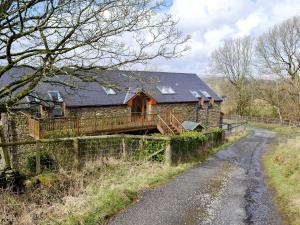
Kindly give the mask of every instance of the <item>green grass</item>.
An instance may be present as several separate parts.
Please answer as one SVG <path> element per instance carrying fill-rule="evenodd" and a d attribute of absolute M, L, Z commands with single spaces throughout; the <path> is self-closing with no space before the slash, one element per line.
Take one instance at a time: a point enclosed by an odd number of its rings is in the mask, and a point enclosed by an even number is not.
<path fill-rule="evenodd" d="M 279 138 L 286 137 L 288 138 L 286 143 L 277 144 L 277 140 L 268 146 L 268 151 L 263 158 L 263 163 L 268 181 L 271 187 L 274 191 L 275 201 L 290 224 L 295 225 L 300 225 L 300 152 L 300 129 L 271 124 L 252 123 L 249 125 L 261 128 L 269 129 L 277 133 Z"/>
<path fill-rule="evenodd" d="M 119 211 L 125 208 L 133 202 L 137 197 L 139 192 L 142 190 L 155 187 L 164 183 L 187 169 L 191 168 L 194 164 L 182 164 L 175 167 L 170 167 L 160 163 L 154 162 L 146 162 L 141 164 L 123 163 L 118 163 L 118 165 L 107 167 L 105 171 L 99 172 L 85 189 L 83 193 L 77 197 L 73 197 L 71 202 L 65 202 L 57 207 L 56 213 L 52 214 L 51 219 L 54 223 L 67 225 L 80 224 L 90 225 L 94 224 L 103 223 L 110 217 Z M 60 208 L 63 209 L 64 214 L 61 214 Z"/>

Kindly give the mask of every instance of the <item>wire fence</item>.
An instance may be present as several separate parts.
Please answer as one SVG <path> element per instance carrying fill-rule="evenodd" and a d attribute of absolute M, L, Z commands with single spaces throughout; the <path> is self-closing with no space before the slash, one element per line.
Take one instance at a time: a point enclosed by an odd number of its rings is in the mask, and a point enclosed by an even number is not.
<path fill-rule="evenodd" d="M 6 163 L 12 168 L 26 175 L 38 174 L 47 171 L 56 171 L 61 170 L 68 171 L 82 168 L 87 164 L 95 162 L 104 163 L 109 159 L 124 160 L 129 161 L 146 160 L 148 156 L 154 153 L 159 149 L 166 149 L 168 138 L 159 137 L 128 135 L 109 135 L 105 136 L 97 136 L 73 138 L 53 139 L 48 139 L 37 141 L 32 141 L 1 144 L 0 145 L 10 156 L 9 162 Z M 163 161 L 165 157 L 161 156 L 161 161 Z M 163 150 L 160 155 L 164 155 Z"/>
<path fill-rule="evenodd" d="M 225 133 L 220 130 L 215 130 L 217 131 L 203 134 L 200 132 L 198 138 L 186 136 L 185 137 L 122 135 L 110 135 L 70 138 L 54 139 L 47 139 L 36 141 L 28 141 L 13 143 L 0 143 L 3 152 L 8 152 L 10 156 L 8 163 L 15 169 L 7 171 L 5 175 L 0 173 L 0 225 L 23 224 L 38 225 L 51 215 L 52 210 L 63 201 L 68 201 L 67 196 L 72 200 L 73 196 L 78 196 L 82 194 L 88 185 L 94 182 L 98 185 L 103 183 L 102 177 L 106 170 L 127 165 L 127 168 L 133 166 L 142 164 L 146 160 L 153 160 L 168 164 L 185 162 L 205 157 L 209 155 L 209 149 L 217 146 L 223 143 Z M 20 184 L 16 188 L 2 185 L 1 176 L 11 183 Z M 23 182 L 24 174 L 28 183 Z M 80 204 L 76 202 L 73 204 Z"/>
<path fill-rule="evenodd" d="M 294 121 L 282 119 L 269 117 L 257 116 L 247 116 L 231 115 L 227 115 L 223 117 L 225 120 L 236 121 L 236 122 L 240 121 L 244 121 L 261 123 L 272 124 L 276 124 L 288 126 L 293 127 L 300 127 L 300 121 Z"/>

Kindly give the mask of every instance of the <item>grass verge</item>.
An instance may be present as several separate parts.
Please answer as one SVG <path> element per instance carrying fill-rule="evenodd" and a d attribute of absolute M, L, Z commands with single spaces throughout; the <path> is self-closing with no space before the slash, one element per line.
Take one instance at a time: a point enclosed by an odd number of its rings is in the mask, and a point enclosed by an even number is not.
<path fill-rule="evenodd" d="M 300 223 L 300 149 L 300 129 L 288 127 L 284 127 L 277 125 L 263 124 L 259 124 L 249 124 L 257 127 L 269 129 L 277 133 L 279 139 L 278 139 L 268 146 L 268 150 L 263 159 L 263 163 L 266 173 L 268 181 L 275 194 L 275 201 L 290 224 L 295 225 L 299 225 Z"/>
<path fill-rule="evenodd" d="M 194 166 L 197 162 L 181 164 L 171 167 L 158 162 L 124 162 L 111 159 L 104 165 L 91 165 L 80 172 L 64 172 L 43 174 L 33 178 L 28 182 L 28 186 L 38 185 L 23 195 L 19 196 L 8 193 L 4 193 L 0 194 L 0 207 L 1 211 L 0 220 L 0 224 L 15 224 L 26 225 L 45 224 L 84 225 L 105 224 L 111 216 L 124 209 L 137 199 L 140 192 L 146 189 L 157 187 L 175 177 L 184 171 Z M 233 135 L 227 138 L 227 142 L 223 145 L 210 151 L 210 155 L 225 148 L 250 133 L 245 131 L 238 134 Z"/>

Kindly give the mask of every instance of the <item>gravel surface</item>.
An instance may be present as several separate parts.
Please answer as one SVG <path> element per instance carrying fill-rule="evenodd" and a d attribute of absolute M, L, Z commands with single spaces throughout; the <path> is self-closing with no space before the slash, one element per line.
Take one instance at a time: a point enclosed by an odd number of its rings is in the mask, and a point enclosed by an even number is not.
<path fill-rule="evenodd" d="M 109 224 L 114 225 L 156 225 L 211 224 L 237 225 L 242 224 L 271 225 L 280 225 L 284 224 L 272 202 L 271 195 L 267 188 L 261 166 L 260 159 L 264 146 L 275 138 L 275 134 L 269 131 L 260 129 L 253 129 L 253 133 L 249 136 L 243 139 L 190 170 L 182 174 L 168 183 L 152 190 L 148 190 L 142 193 L 138 201 L 126 210 L 112 219 Z"/>

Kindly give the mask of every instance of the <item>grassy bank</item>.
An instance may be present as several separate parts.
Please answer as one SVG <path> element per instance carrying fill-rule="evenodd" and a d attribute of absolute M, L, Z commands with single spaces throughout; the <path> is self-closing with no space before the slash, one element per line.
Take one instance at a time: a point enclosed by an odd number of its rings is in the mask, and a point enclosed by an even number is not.
<path fill-rule="evenodd" d="M 270 145 L 268 147 L 268 151 L 263 158 L 263 163 L 269 183 L 275 193 L 275 201 L 283 213 L 286 217 L 290 224 L 296 225 L 300 225 L 300 153 L 300 129 L 287 127 L 282 127 L 277 125 L 259 124 L 250 124 L 257 127 L 269 129 L 277 133 L 279 139 Z"/>
<path fill-rule="evenodd" d="M 1 211 L 0 220 L 0 224 L 18 224 L 22 225 L 47 224 L 64 224 L 68 225 L 81 224 L 90 225 L 105 223 L 114 214 L 127 207 L 138 198 L 138 194 L 143 190 L 156 187 L 166 182 L 175 177 L 184 171 L 194 166 L 196 162 L 181 164 L 171 167 L 159 162 L 125 162 L 113 160 L 109 160 L 103 165 L 96 164 L 90 165 L 81 172 L 64 172 L 43 174 L 33 178 L 27 182 L 27 186 L 31 186 L 31 190 L 20 196 L 9 193 L 4 193 L 0 194 L 0 207 Z M 228 137 L 227 143 L 217 148 L 210 150 L 210 155 L 224 148 L 248 134 L 247 131 Z"/>

